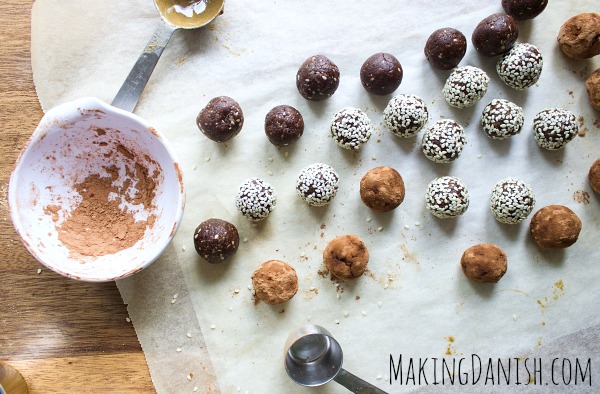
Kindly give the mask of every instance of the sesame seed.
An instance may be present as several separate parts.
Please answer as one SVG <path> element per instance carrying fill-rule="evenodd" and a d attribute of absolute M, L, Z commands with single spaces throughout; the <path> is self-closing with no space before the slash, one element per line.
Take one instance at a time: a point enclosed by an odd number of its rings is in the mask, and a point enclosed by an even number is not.
<path fill-rule="evenodd" d="M 212 330 L 216 329 L 216 325 L 215 324 L 211 324 L 210 327 L 211 331 Z"/>
<path fill-rule="evenodd" d="M 176 352 L 181 352 L 182 350 L 182 348 L 178 347 L 177 349 L 176 347 Z"/>
<path fill-rule="evenodd" d="M 192 334 L 188 332 L 186 335 L 188 338 L 192 338 Z"/>
<path fill-rule="evenodd" d="M 348 317 L 349 315 L 349 313 L 346 309 L 343 314 L 344 314 L 344 317 Z"/>
<path fill-rule="evenodd" d="M 361 313 L 364 317 L 365 316 L 367 315 L 367 312 L 363 310 Z"/>
<path fill-rule="evenodd" d="M 42 269 L 37 269 L 37 274 L 41 274 L 42 273 Z"/>
<path fill-rule="evenodd" d="M 129 317 L 127 317 L 125 318 L 126 322 L 129 322 L 127 323 L 131 322 L 131 319 Z"/>
<path fill-rule="evenodd" d="M 339 324 L 341 322 L 337 319 L 333 322 L 335 322 L 335 324 Z"/>
<path fill-rule="evenodd" d="M 211 158 L 210 157 L 206 157 L 205 160 L 205 162 L 209 162 Z"/>

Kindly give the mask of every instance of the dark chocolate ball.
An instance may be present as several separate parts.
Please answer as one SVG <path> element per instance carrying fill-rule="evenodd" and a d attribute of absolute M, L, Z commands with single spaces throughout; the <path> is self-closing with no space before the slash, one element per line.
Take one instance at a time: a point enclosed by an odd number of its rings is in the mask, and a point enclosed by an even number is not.
<path fill-rule="evenodd" d="M 194 245 L 198 254 L 210 263 L 219 263 L 236 253 L 239 245 L 239 235 L 235 226 L 228 222 L 220 219 L 212 218 L 201 223 L 196 229 L 194 233 Z"/>
<path fill-rule="evenodd" d="M 302 136 L 304 129 L 304 123 L 303 118 L 299 111 L 292 107 L 287 105 L 281 105 L 275 107 L 269 111 L 265 118 L 265 132 L 270 142 L 276 146 L 281 147 L 289 145 L 297 141 Z"/>
<path fill-rule="evenodd" d="M 392 55 L 388 53 L 378 53 L 369 57 L 363 64 L 360 71 L 360 77 L 363 87 L 370 93 L 377 95 L 387 95 L 393 93 L 399 86 L 403 77 L 403 71 L 400 62 Z"/>
<path fill-rule="evenodd" d="M 325 56 L 321 55 L 315 55 L 305 60 L 297 72 L 296 83 L 298 89 L 301 95 L 307 100 L 318 101 L 324 100 L 332 96 L 339 86 L 340 72 L 338 67 L 329 59 Z"/>
<path fill-rule="evenodd" d="M 483 55 L 488 57 L 499 55 L 508 51 L 512 48 L 519 35 L 519 31 L 518 26 L 515 20 L 511 15 L 496 13 L 487 17 L 480 22 L 475 29 L 472 35 L 472 43 L 476 50 Z"/>
<path fill-rule="evenodd" d="M 546 7 L 548 3 L 548 0 L 502 0 L 502 6 L 506 13 L 512 15 L 515 19 L 519 20 L 523 20 L 532 19 L 536 17 L 543 12 Z"/>
<path fill-rule="evenodd" d="M 449 70 L 457 66 L 465 55 L 467 47 L 467 41 L 465 36 L 459 31 L 453 28 L 442 28 L 433 32 L 428 39 L 425 46 L 424 51 L 426 58 L 433 67 L 444 70 Z"/>
<path fill-rule="evenodd" d="M 210 139 L 217 142 L 226 142 L 235 136 L 241 131 L 244 121 L 244 116 L 240 105 L 232 98 L 225 96 L 221 96 L 212 99 L 200 112 L 197 117 L 196 121 L 200 131 L 206 135 Z"/>

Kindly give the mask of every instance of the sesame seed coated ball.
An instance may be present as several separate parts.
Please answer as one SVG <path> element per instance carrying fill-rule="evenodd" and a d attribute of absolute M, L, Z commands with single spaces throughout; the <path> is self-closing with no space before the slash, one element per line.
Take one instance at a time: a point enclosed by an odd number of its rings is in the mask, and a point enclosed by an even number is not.
<path fill-rule="evenodd" d="M 465 133 L 463 127 L 453 120 L 447 119 L 443 119 L 435 122 L 424 134 L 422 140 L 422 150 L 427 158 L 437 163 L 448 163 L 458 158 L 462 151 L 463 147 L 466 143 Z"/>
<path fill-rule="evenodd" d="M 454 69 L 446 81 L 442 92 L 448 104 L 453 107 L 460 108 L 465 108 L 473 105 L 483 97 L 486 93 L 490 79 L 484 71 L 478 68 L 471 66 L 467 66 Z"/>
<path fill-rule="evenodd" d="M 500 140 L 505 139 L 520 133 L 524 122 L 523 109 L 517 105 L 507 100 L 501 99 L 495 99 L 485 107 L 482 113 L 481 122 L 485 134 L 490 138 Z"/>
<path fill-rule="evenodd" d="M 575 115 L 569 111 L 558 108 L 544 109 L 535 116 L 533 125 L 535 138 L 539 146 L 548 150 L 555 150 L 563 148 L 568 142 L 575 138 L 579 131 L 579 127 L 577 119 Z"/>
<path fill-rule="evenodd" d="M 411 94 L 402 94 L 392 98 L 386 107 L 383 113 L 384 124 L 389 131 L 399 137 L 411 137 L 417 134 L 424 126 L 428 119 L 428 111 L 425 102 L 420 98 Z"/>
<path fill-rule="evenodd" d="M 536 46 L 526 43 L 517 44 L 508 52 L 499 59 L 496 66 L 496 70 L 501 80 L 510 87 L 516 90 L 523 90 L 535 84 L 538 80 L 541 74 L 543 65 L 543 58 Z"/>
<path fill-rule="evenodd" d="M 433 215 L 441 219 L 457 217 L 465 213 L 469 205 L 469 198 L 468 191 L 465 184 L 458 178 L 449 176 L 434 179 L 428 186 L 426 194 L 426 207 Z"/>
<path fill-rule="evenodd" d="M 310 206 L 322 206 L 328 204 L 337 193 L 339 180 L 339 176 L 335 170 L 329 165 L 321 163 L 317 163 L 305 167 L 298 175 L 296 183 L 296 190 L 299 196 Z"/>
<path fill-rule="evenodd" d="M 535 204 L 535 198 L 531 187 L 520 180 L 515 178 L 509 177 L 498 182 L 493 188 L 490 203 L 491 210 L 493 215 L 499 222 L 507 224 L 516 224 L 521 222 L 526 219 L 533 209 Z"/>
<path fill-rule="evenodd" d="M 276 196 L 274 190 L 271 185 L 258 178 L 250 178 L 240 185 L 238 193 L 236 197 L 236 207 L 246 218 L 252 221 L 259 221 L 267 218 L 276 205 Z"/>
<path fill-rule="evenodd" d="M 365 113 L 359 109 L 348 107 L 341 110 L 335 114 L 331 123 L 330 134 L 338 146 L 347 149 L 360 149 L 362 145 L 368 141 L 372 133 L 371 121 Z"/>

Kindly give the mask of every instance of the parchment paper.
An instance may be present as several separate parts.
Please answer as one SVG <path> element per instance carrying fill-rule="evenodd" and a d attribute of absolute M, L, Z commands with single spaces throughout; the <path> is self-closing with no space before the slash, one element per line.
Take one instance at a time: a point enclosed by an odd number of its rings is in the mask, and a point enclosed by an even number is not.
<path fill-rule="evenodd" d="M 487 95 L 474 107 L 458 111 L 447 106 L 440 91 L 449 72 L 433 71 L 422 54 L 424 44 L 431 31 L 448 25 L 464 32 L 468 39 L 477 23 L 489 14 L 502 11 L 499 1 L 402 1 L 252 2 L 228 0 L 222 16 L 202 31 L 177 31 L 159 63 L 135 112 L 167 136 L 183 166 L 187 190 L 187 205 L 182 225 L 170 248 L 148 271 L 118 283 L 132 316 L 153 316 L 158 322 L 133 320 L 159 392 L 185 392 L 196 386 L 206 391 L 211 382 L 210 362 L 193 366 L 185 356 L 197 351 L 203 343 L 185 342 L 183 325 L 203 334 L 221 392 L 308 392 L 288 379 L 283 368 L 283 344 L 290 330 L 309 322 L 327 327 L 344 347 L 346 369 L 393 393 L 415 388 L 388 384 L 390 354 L 419 358 L 477 354 L 483 357 L 520 357 L 561 337 L 600 324 L 597 302 L 600 287 L 597 246 L 600 202 L 587 183 L 587 170 L 599 155 L 600 115 L 588 104 L 583 81 L 600 64 L 599 60 L 571 61 L 560 53 L 555 40 L 560 25 L 573 14 L 598 10 L 596 1 L 552 1 L 537 19 L 520 23 L 520 41 L 538 45 L 544 57 L 544 69 L 538 84 L 523 93 L 505 87 L 494 72 L 495 59 L 479 57 L 471 45 L 461 64 L 481 67 L 492 77 Z M 34 79 L 44 109 L 83 96 L 95 96 L 110 102 L 155 28 L 158 17 L 151 0 L 110 1 L 80 1 L 38 0 L 33 8 L 32 51 Z M 452 117 L 467 128 L 467 144 L 460 158 L 451 165 L 432 164 L 419 150 L 420 137 L 400 140 L 382 128 L 382 111 L 389 98 L 370 97 L 360 85 L 359 70 L 363 61 L 376 51 L 395 54 L 404 67 L 404 80 L 396 93 L 414 93 L 427 101 L 431 121 Z M 528 221 L 514 226 L 497 223 L 489 211 L 490 188 L 500 179 L 510 176 L 520 177 L 534 188 L 538 209 L 551 203 L 569 206 L 584 220 L 579 242 L 565 251 L 542 251 L 528 235 Z M 348 233 L 360 235 L 370 249 L 369 273 L 352 284 L 342 284 L 339 290 L 330 279 L 321 277 L 322 250 L 332 237 Z M 254 269 L 267 259 L 281 259 L 295 265 L 301 289 L 288 304 L 273 307 L 253 301 L 250 276 Z M 404 203 L 391 214 L 375 214 L 361 203 L 358 192 L 359 179 L 370 167 L 389 165 L 401 172 L 408 190 Z M 209 265 L 193 251 L 192 233 L 197 224 L 211 216 L 234 222 L 244 240 L 236 256 L 223 265 Z M 539 149 L 532 135 L 532 117 L 545 107 L 563 107 L 581 116 L 586 135 L 571 142 L 563 151 L 549 152 Z M 197 113 L 213 96 L 230 95 L 242 105 L 246 121 L 241 134 L 222 146 L 202 136 L 194 123 Z M 308 103 L 296 92 L 295 73 L 305 58 L 318 53 L 328 55 L 341 69 L 341 86 L 332 98 L 322 103 Z M 436 177 L 448 174 L 462 178 L 472 198 L 466 215 L 455 220 L 437 220 L 425 210 L 424 195 L 427 184 Z M 459 268 L 460 255 L 469 246 L 482 242 L 499 244 L 508 254 L 509 270 L 497 285 L 474 284 L 466 279 Z M 311 209 L 295 195 L 294 182 L 300 169 L 315 162 L 330 163 L 341 175 L 340 191 L 330 206 Z M 362 108 L 371 118 L 377 131 L 359 153 L 344 151 L 326 136 L 331 115 L 346 105 Z M 494 98 L 507 98 L 524 107 L 526 122 L 521 134 L 508 141 L 491 141 L 478 126 L 481 109 Z M 254 175 L 272 183 L 278 196 L 277 207 L 267 221 L 252 226 L 235 210 L 234 199 L 239 183 Z M 278 104 L 291 104 L 303 114 L 306 126 L 304 136 L 291 148 L 275 149 L 263 135 L 264 114 Z M 186 303 L 175 311 L 171 302 L 175 294 L 185 294 Z M 574 193 L 589 193 L 589 203 L 576 203 Z M 345 392 L 332 384 L 315 392 Z M 598 357 L 597 348 L 578 357 Z"/>

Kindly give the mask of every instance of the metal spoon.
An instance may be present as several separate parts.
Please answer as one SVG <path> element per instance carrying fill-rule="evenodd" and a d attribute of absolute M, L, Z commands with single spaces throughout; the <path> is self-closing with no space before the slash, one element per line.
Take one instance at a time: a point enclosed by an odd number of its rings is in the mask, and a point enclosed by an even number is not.
<path fill-rule="evenodd" d="M 321 386 L 333 380 L 354 393 L 367 394 L 386 394 L 386 392 L 361 379 L 342 368 L 343 358 L 343 353 L 340 345 L 325 328 L 315 325 L 307 325 L 291 332 L 285 344 L 285 369 L 291 379 L 298 384 L 309 387 Z"/>
<path fill-rule="evenodd" d="M 163 51 L 176 29 L 193 29 L 203 27 L 212 21 L 223 12 L 224 0 L 154 0 L 155 5 L 161 17 L 160 23 L 114 99 L 112 105 L 132 113 Z"/>

